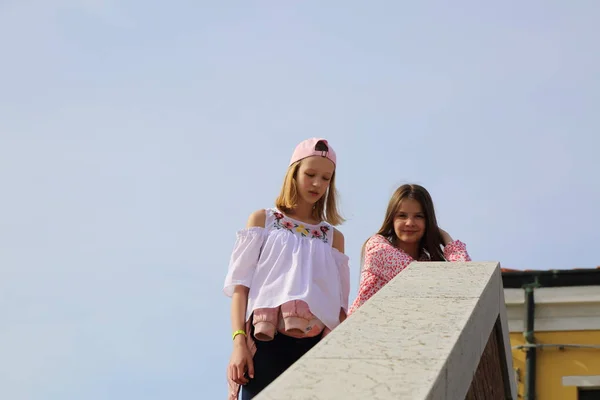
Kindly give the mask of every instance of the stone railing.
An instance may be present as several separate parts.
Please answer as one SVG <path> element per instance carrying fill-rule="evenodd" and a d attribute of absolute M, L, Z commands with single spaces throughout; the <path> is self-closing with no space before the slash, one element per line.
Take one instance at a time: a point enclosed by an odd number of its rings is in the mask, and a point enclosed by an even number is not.
<path fill-rule="evenodd" d="M 517 399 L 512 362 L 500 268 L 497 262 L 468 262 L 464 263 L 414 263 L 394 279 L 261 393 L 256 400 L 307 400 L 312 399 L 335 400 L 388 400 L 410 400 Z"/>

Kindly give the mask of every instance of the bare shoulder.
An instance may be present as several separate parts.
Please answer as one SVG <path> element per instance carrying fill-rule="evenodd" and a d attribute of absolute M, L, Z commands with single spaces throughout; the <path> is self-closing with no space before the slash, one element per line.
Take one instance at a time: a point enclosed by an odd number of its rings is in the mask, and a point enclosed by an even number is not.
<path fill-rule="evenodd" d="M 344 236 L 341 231 L 340 232 L 337 228 L 333 228 L 334 230 L 333 240 L 332 247 L 336 249 L 342 253 L 344 253 L 345 249 L 344 247 L 345 245 L 345 240 Z"/>
<path fill-rule="evenodd" d="M 249 217 L 247 222 L 246 227 L 265 227 L 266 217 L 266 211 L 265 209 L 262 209 L 252 212 Z"/>

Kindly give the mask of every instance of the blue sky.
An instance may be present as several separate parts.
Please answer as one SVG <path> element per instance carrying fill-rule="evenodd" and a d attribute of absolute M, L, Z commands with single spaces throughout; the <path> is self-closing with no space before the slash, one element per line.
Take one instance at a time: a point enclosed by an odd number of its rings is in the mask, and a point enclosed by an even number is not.
<path fill-rule="evenodd" d="M 441 226 L 466 244 L 474 260 L 498 260 L 505 267 L 522 269 L 587 268 L 600 264 L 597 252 L 600 194 L 597 154 L 600 124 L 600 53 L 598 49 L 600 6 L 597 2 L 507 1 L 495 5 L 474 1 L 373 2 L 335 1 L 209 3 L 173 0 L 168 5 L 131 0 L 59 0 L 55 1 L 0 0 L 0 178 L 2 193 L 0 204 L 0 397 L 13 400 L 217 399 L 225 395 L 225 369 L 230 353 L 229 301 L 221 290 L 235 236 L 253 210 L 272 206 L 295 143 L 314 135 L 328 138 L 338 154 L 338 185 L 346 223 L 341 227 L 352 264 L 352 301 L 357 290 L 359 246 L 380 225 L 388 198 L 397 186 L 408 181 L 425 185 L 433 196 Z"/>

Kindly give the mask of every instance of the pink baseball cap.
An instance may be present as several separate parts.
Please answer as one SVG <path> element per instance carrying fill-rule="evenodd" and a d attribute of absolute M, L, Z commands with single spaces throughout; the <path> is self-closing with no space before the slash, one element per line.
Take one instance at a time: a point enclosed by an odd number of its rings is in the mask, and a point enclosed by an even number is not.
<path fill-rule="evenodd" d="M 290 165 L 298 161 L 310 156 L 320 156 L 325 157 L 332 161 L 335 166 L 336 162 L 336 154 L 332 147 L 331 147 L 326 139 L 320 138 L 310 138 L 299 143 L 296 147 L 294 151 L 290 161 Z M 317 142 L 322 142 L 327 145 L 328 151 L 316 150 Z"/>

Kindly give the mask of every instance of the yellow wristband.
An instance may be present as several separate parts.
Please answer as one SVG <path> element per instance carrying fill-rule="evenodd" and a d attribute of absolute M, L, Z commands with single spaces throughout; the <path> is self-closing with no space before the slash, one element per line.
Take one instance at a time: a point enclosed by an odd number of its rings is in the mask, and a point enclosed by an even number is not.
<path fill-rule="evenodd" d="M 245 336 L 246 336 L 246 334 L 245 330 L 238 330 L 234 332 L 233 331 L 232 340 L 234 340 L 236 336 L 241 334 Z"/>

